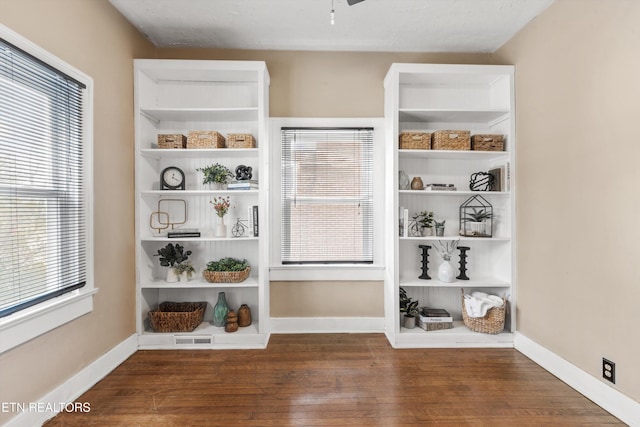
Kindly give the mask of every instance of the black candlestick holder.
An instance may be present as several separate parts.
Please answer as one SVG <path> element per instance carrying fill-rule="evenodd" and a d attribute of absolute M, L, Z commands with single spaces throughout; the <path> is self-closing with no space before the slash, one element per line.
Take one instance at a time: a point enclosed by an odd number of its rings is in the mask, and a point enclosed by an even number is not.
<path fill-rule="evenodd" d="M 428 252 L 431 247 L 432 246 L 426 245 L 419 245 L 419 247 L 422 251 L 422 273 L 419 277 L 419 279 L 427 280 L 431 280 L 431 278 L 428 274 L 428 258 L 429 254 Z"/>
<path fill-rule="evenodd" d="M 469 278 L 466 274 L 466 256 L 467 258 L 466 251 L 471 249 L 469 248 L 471 247 L 462 246 L 458 246 L 459 251 L 460 249 L 459 261 L 460 267 L 459 269 L 460 273 L 456 278 L 460 280 L 469 280 Z"/>

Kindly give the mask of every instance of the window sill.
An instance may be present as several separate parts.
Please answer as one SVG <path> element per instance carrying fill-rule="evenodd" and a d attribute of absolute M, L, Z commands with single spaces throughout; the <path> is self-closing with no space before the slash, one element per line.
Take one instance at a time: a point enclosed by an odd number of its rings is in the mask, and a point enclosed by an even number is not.
<path fill-rule="evenodd" d="M 20 345 L 38 336 L 54 329 L 92 311 L 93 307 L 93 296 L 98 289 L 80 289 L 50 300 L 0 319 L 0 354 Z"/>
<path fill-rule="evenodd" d="M 379 281 L 384 280 L 384 267 L 377 265 L 316 265 L 293 265 L 283 266 L 279 265 L 270 267 L 270 273 L 269 277 L 270 281 Z"/>

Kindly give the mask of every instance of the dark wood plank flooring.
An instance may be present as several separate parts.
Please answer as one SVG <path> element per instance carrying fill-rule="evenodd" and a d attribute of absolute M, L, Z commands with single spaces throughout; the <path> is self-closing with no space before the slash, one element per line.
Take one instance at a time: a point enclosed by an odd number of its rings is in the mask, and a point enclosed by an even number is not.
<path fill-rule="evenodd" d="M 304 334 L 300 335 L 272 335 L 267 350 L 221 350 L 139 351 L 76 401 L 90 403 L 90 413 L 63 413 L 44 424 L 48 427 L 65 426 L 332 426 L 512 425 L 623 425 L 620 421 L 513 349 L 393 349 L 382 334 Z"/>

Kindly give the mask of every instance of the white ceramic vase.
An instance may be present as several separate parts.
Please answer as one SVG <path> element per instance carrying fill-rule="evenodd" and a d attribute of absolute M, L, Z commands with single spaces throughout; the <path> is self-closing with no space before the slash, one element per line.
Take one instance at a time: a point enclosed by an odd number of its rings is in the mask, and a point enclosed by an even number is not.
<path fill-rule="evenodd" d="M 171 267 L 167 269 L 167 274 L 166 281 L 169 283 L 174 283 L 179 281 L 179 276 L 176 269 L 172 267 Z"/>
<path fill-rule="evenodd" d="M 224 217 L 219 217 L 219 222 L 216 226 L 215 231 L 215 237 L 227 237 L 227 227 L 224 223 Z"/>
<path fill-rule="evenodd" d="M 451 283 L 455 281 L 456 272 L 454 267 L 448 259 L 445 259 L 440 265 L 438 269 L 438 277 L 440 281 L 447 283 Z"/>

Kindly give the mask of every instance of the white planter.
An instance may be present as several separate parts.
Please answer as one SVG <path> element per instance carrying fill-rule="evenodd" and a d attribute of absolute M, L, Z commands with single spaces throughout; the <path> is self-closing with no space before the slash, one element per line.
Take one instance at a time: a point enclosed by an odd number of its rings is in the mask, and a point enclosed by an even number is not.
<path fill-rule="evenodd" d="M 176 269 L 169 267 L 167 271 L 166 281 L 169 283 L 174 283 L 179 281 L 179 276 Z"/>

